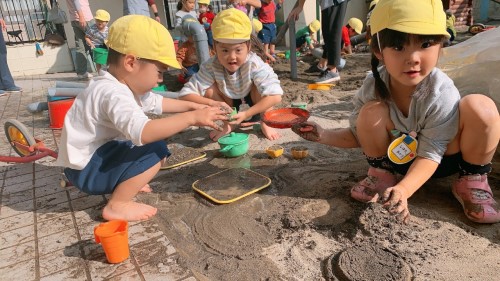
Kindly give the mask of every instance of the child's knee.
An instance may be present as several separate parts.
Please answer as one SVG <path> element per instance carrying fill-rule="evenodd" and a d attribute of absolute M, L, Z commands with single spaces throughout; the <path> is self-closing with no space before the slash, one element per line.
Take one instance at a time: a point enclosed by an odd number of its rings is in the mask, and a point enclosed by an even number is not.
<path fill-rule="evenodd" d="M 460 102 L 460 113 L 461 119 L 466 120 L 471 120 L 482 121 L 487 124 L 494 124 L 500 121 L 499 113 L 494 101 L 490 98 L 484 95 L 480 94 L 471 94 L 462 98 Z"/>

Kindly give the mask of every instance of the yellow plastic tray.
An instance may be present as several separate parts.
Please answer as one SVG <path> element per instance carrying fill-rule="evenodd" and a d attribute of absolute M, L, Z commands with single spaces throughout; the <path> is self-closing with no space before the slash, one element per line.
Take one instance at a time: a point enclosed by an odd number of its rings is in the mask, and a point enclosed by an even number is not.
<path fill-rule="evenodd" d="M 190 156 L 186 159 L 175 159 L 174 163 L 170 162 L 168 157 L 166 163 L 160 169 L 164 170 L 165 169 L 169 169 L 183 165 L 203 158 L 207 156 L 205 152 L 197 151 L 196 149 L 188 147 L 174 147 L 169 149 L 172 154 L 171 157 L 175 157 L 176 153 L 181 153 L 181 151 L 187 151 L 189 150 L 192 155 L 187 155 Z"/>
<path fill-rule="evenodd" d="M 309 84 L 308 87 L 308 89 L 313 90 L 330 90 L 336 84 Z"/>
<path fill-rule="evenodd" d="M 215 203 L 224 204 L 231 203 L 257 192 L 267 187 L 271 184 L 271 179 L 265 176 L 245 168 L 232 168 L 211 175 L 196 181 L 192 185 L 194 190 Z"/>

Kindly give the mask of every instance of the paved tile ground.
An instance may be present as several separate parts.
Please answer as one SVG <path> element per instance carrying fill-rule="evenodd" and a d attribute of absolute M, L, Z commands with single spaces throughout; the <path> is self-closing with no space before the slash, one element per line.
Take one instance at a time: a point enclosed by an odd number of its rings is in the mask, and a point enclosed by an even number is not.
<path fill-rule="evenodd" d="M 107 200 L 105 196 L 89 196 L 72 187 L 60 188 L 60 182 L 62 168 L 54 166 L 54 158 L 46 157 L 32 163 L 13 164 L 0 162 L 0 280 L 13 280 L 17 278 L 26 280 L 196 280 L 191 271 L 180 266 L 178 253 L 158 226 L 154 220 L 129 224 L 129 234 L 130 258 L 119 264 L 111 264 L 107 263 L 102 247 L 93 240 L 93 228 L 101 222 L 100 213 Z M 0 119 L 2 126 L 7 119 L 15 119 L 23 123 L 36 138 L 43 140 L 47 147 L 57 150 L 57 141 L 60 131 L 49 129 L 48 111 L 32 114 L 26 110 L 26 106 L 33 102 L 46 101 L 47 89 L 55 85 L 55 81 L 75 81 L 75 74 L 54 74 L 15 78 L 17 84 L 23 88 L 23 93 L 13 93 L 0 97 Z M 10 146 L 3 130 L 0 131 L 0 155 L 17 156 Z"/>

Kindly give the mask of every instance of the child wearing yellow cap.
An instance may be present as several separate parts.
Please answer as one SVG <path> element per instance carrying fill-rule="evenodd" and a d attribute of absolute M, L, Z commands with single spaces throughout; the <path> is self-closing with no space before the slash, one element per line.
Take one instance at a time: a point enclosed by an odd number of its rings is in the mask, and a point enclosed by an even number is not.
<path fill-rule="evenodd" d="M 380 200 L 389 213 L 406 222 L 410 219 L 409 198 L 431 178 L 443 177 L 459 173 L 452 184 L 451 191 L 462 205 L 467 218 L 477 223 L 495 223 L 500 221 L 500 212 L 487 179 L 491 169 L 491 162 L 500 138 L 500 117 L 495 104 L 489 97 L 479 94 L 471 94 L 461 97 L 453 82 L 446 74 L 436 67 L 442 46 L 450 36 L 446 30 L 446 17 L 440 0 L 380 0 L 373 11 L 371 18 L 372 73 L 367 76 L 361 88 L 354 97 L 354 110 L 350 119 L 351 128 L 324 130 L 316 124 L 308 123 L 293 128 L 294 132 L 306 139 L 337 147 L 361 147 L 369 165 L 368 176 L 351 189 L 351 196 L 358 201 L 366 202 Z M 378 65 L 383 60 L 383 66 Z"/>
<path fill-rule="evenodd" d="M 108 35 L 108 23 L 110 20 L 110 14 L 106 10 L 100 9 L 96 11 L 94 18 L 96 22 L 89 27 L 85 32 L 85 39 L 87 44 L 91 49 L 100 48 L 106 48 L 105 41 Z M 96 63 L 97 72 L 99 73 L 101 68 L 101 64 Z"/>
<path fill-rule="evenodd" d="M 363 25 L 362 21 L 357 18 L 350 18 L 347 24 L 342 27 L 342 34 L 341 47 L 342 45 L 341 53 L 344 54 L 352 54 L 353 50 L 352 51 L 352 46 L 350 38 L 356 35 L 358 35 L 362 33 Z"/>
<path fill-rule="evenodd" d="M 212 24 L 212 28 L 216 55 L 202 64 L 198 73 L 194 74 L 179 93 L 179 98 L 207 105 L 219 105 L 226 108 L 236 107 L 240 111 L 232 117 L 233 121 L 224 124 L 223 131 L 211 131 L 210 136 L 214 141 L 233 130 L 232 126 L 243 125 L 249 125 L 257 120 L 261 113 L 267 111 L 280 102 L 283 93 L 278 76 L 274 73 L 273 69 L 252 51 L 250 42 L 252 30 L 252 25 L 247 15 L 238 9 L 231 8 L 218 13 Z M 271 141 L 279 138 L 277 131 L 263 123 L 261 127 L 264 134 Z M 244 121 L 253 117 L 248 123 Z"/>
<path fill-rule="evenodd" d="M 314 38 L 315 38 L 315 35 L 321 27 L 321 24 L 319 20 L 313 20 L 309 25 L 302 28 L 297 31 L 295 35 L 296 39 L 296 47 L 301 49 L 304 47 L 309 48 L 307 49 L 312 50 L 314 49 L 317 42 Z"/>
<path fill-rule="evenodd" d="M 164 26 L 149 17 L 141 15 L 128 15 L 118 19 L 111 25 L 106 43 L 109 48 L 108 61 L 108 72 L 103 71 L 103 75 L 93 79 L 83 93 L 78 95 L 65 118 L 57 162 L 61 166 L 65 167 L 64 172 L 70 182 L 82 191 L 89 194 L 112 194 L 101 215 L 105 220 L 120 219 L 129 221 L 144 220 L 156 214 L 157 209 L 151 206 L 133 201 L 133 197 L 140 191 L 151 192 L 148 182 L 156 175 L 165 159 L 170 155 L 164 140 L 190 126 L 209 126 L 220 130 L 215 121 L 226 120 L 228 113 L 218 107 L 211 107 L 190 102 L 168 99 L 151 92 L 152 88 L 162 81 L 164 73 L 168 67 L 180 68 L 176 58 L 172 38 Z M 146 116 L 145 112 L 159 114 L 164 112 L 179 113 L 165 118 L 151 120 Z"/>

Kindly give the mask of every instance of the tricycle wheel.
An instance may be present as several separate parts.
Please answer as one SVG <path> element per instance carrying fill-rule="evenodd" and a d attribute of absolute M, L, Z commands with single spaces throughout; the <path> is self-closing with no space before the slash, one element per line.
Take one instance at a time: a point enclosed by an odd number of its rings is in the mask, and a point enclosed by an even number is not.
<path fill-rule="evenodd" d="M 474 24 L 469 27 L 468 32 L 472 34 L 477 34 L 483 31 L 486 27 L 484 24 L 478 23 L 476 24 Z"/>
<path fill-rule="evenodd" d="M 4 124 L 5 134 L 9 142 L 16 153 L 21 156 L 28 156 L 34 153 L 33 152 L 16 146 L 15 143 L 18 143 L 27 146 L 32 146 L 36 144 L 36 142 L 34 138 L 26 127 L 20 122 L 14 119 L 8 119 Z"/>

